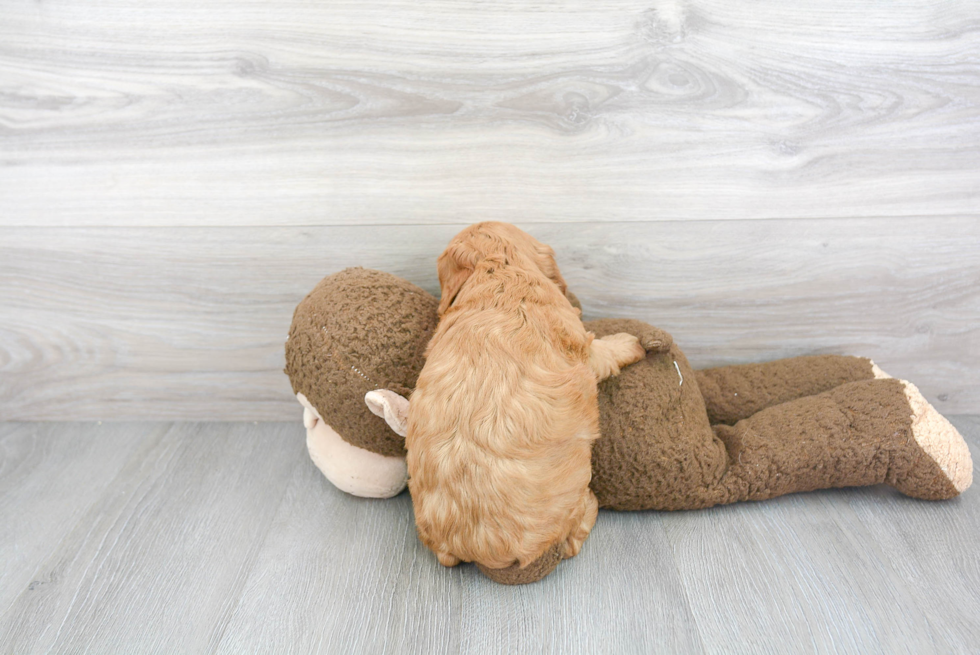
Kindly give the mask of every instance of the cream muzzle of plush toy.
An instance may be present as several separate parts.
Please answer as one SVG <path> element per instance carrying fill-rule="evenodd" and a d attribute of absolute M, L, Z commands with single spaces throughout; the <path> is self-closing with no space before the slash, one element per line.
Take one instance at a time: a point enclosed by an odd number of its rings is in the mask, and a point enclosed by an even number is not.
<path fill-rule="evenodd" d="M 408 475 L 405 457 L 381 455 L 353 445 L 344 440 L 322 417 L 302 393 L 297 393 L 297 398 L 304 409 L 304 425 L 307 431 L 307 446 L 312 460 L 329 481 L 341 490 L 356 496 L 372 498 L 390 498 L 399 494 L 407 485 Z M 406 432 L 409 400 L 391 390 L 379 389 L 366 393 L 365 402 L 372 413 L 384 419 L 395 433 L 404 437 Z"/>

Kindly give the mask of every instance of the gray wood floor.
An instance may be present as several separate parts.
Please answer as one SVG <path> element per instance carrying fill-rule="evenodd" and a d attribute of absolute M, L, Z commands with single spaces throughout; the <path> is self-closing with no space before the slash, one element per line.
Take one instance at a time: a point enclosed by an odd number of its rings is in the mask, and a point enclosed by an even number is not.
<path fill-rule="evenodd" d="M 539 584 L 515 588 L 494 585 L 468 566 L 444 570 L 416 539 L 409 497 L 378 501 L 353 498 L 330 487 L 308 459 L 300 422 L 285 423 L 0 423 L 0 653 L 308 652 L 438 652 L 973 653 L 980 652 L 980 493 L 976 487 L 950 503 L 931 503 L 905 498 L 886 488 L 835 490 L 694 512 L 602 513 L 581 555 Z M 980 456 L 980 417 L 953 417 L 978 460 Z"/>

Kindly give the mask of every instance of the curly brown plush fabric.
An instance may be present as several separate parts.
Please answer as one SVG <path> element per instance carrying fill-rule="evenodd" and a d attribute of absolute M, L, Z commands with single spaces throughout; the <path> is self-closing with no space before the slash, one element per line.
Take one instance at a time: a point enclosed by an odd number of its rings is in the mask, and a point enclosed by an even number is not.
<path fill-rule="evenodd" d="M 696 378 L 685 356 L 675 344 L 667 353 L 652 354 L 644 360 L 623 369 L 619 376 L 607 379 L 599 385 L 599 400 L 601 436 L 593 445 L 593 478 L 591 486 L 602 507 L 624 510 L 681 508 L 704 506 L 701 489 L 722 477 L 727 459 L 723 443 L 714 438 Z M 631 322 L 619 318 L 586 322 L 586 327 L 600 337 L 626 330 Z"/>
<path fill-rule="evenodd" d="M 748 364 L 707 369 L 695 372 L 700 390 L 705 400 L 710 423 L 733 425 L 765 408 L 805 396 L 815 395 L 852 381 L 874 378 L 871 361 L 865 358 L 828 355 L 798 357 L 760 364 Z"/>
<path fill-rule="evenodd" d="M 593 488 L 601 507 L 623 510 L 659 509 L 666 510 L 692 509 L 745 500 L 758 500 L 793 492 L 834 487 L 888 483 L 915 497 L 947 498 L 956 491 L 911 437 L 911 411 L 899 380 L 874 380 L 870 360 L 855 357 L 817 356 L 694 372 L 676 345 L 667 354 L 654 354 L 600 384 L 599 399 L 602 438 L 593 444 Z M 585 324 L 598 336 L 637 329 L 632 320 L 606 319 Z M 737 421 L 734 426 L 710 424 L 711 415 Z M 699 385 L 703 382 L 710 387 L 707 394 Z M 909 474 L 919 472 L 915 484 Z"/>
<path fill-rule="evenodd" d="M 364 268 L 349 268 L 323 279 L 296 308 L 286 346 L 286 371 L 295 393 L 302 393 L 332 428 L 351 444 L 384 455 L 405 455 L 404 440 L 370 412 L 364 401 L 365 393 L 375 389 L 389 389 L 407 397 L 413 389 L 424 361 L 424 350 L 437 323 L 437 301 L 432 295 L 417 286 L 390 274 Z"/>
<path fill-rule="evenodd" d="M 476 564 L 480 571 L 496 582 L 509 585 L 527 584 L 542 579 L 552 572 L 562 560 L 563 543 L 558 543 L 525 567 L 521 568 L 516 564 L 503 569 L 490 569 L 481 565 Z"/>
<path fill-rule="evenodd" d="M 729 462 L 725 475 L 714 485 L 705 490 L 705 497 L 711 504 L 771 498 L 789 493 L 839 487 L 862 486 L 885 483 L 912 497 L 935 500 L 953 497 L 959 493 L 934 461 L 918 445 L 912 434 L 912 418 L 903 383 L 894 379 L 866 379 L 845 384 L 819 394 L 796 399 L 761 411 L 731 426 L 715 425 L 715 433 L 726 445 Z"/>

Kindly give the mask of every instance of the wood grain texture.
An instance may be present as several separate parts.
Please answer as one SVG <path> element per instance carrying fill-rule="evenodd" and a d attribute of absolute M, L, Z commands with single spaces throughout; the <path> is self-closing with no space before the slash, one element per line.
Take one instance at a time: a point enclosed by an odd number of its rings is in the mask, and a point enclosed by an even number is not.
<path fill-rule="evenodd" d="M 492 3 L 390 0 L 320 2 L 245 0 L 218 2 L 104 0 L 96 8 L 71 2 L 7 0 L 0 30 L 0 225 L 24 226 L 456 224 L 500 216 L 535 222 L 980 215 L 980 10 L 974 1 L 915 2 L 665 0 L 572 0 L 556 5 L 516 0 Z"/>
<path fill-rule="evenodd" d="M 36 574 L 43 584 L 26 586 L 4 615 L 5 629 L 0 630 L 0 652 L 79 652 L 83 650 L 145 652 L 199 652 L 218 643 L 255 555 L 259 550 L 298 458 L 305 455 L 302 441 L 284 439 L 296 432 L 283 427 L 246 424 L 183 425 L 161 430 L 159 425 L 129 426 L 130 438 L 142 447 L 113 479 L 100 498 L 74 526 L 66 525 L 57 546 Z M 35 511 L 36 521 L 51 520 L 42 508 L 25 499 L 21 504 Z"/>
<path fill-rule="evenodd" d="M 857 519 L 837 491 L 784 497 L 760 504 L 738 505 L 706 515 L 702 512 L 676 514 L 666 528 L 704 640 L 713 644 L 739 644 L 735 652 L 772 652 L 772 644 L 791 644 L 794 652 L 821 653 L 899 653 L 952 652 L 951 635 L 969 636 L 961 632 L 940 630 L 928 621 L 920 593 L 908 587 L 881 554 L 873 534 Z M 896 504 L 894 493 L 882 492 L 875 507 Z M 950 526 L 944 534 L 944 542 L 954 542 L 958 528 Z M 738 620 L 731 620 L 735 606 L 742 613 Z M 942 587 L 937 578 L 930 581 L 930 586 Z M 961 521 L 965 514 L 952 511 Z M 950 575 L 948 562 L 943 575 Z"/>
<path fill-rule="evenodd" d="M 0 424 L 0 581 L 0 652 L 389 653 L 788 653 L 974 653 L 980 641 L 976 618 L 980 613 L 980 494 L 975 487 L 950 502 L 917 501 L 884 487 L 825 491 L 691 512 L 602 512 L 582 552 L 540 583 L 521 587 L 496 586 L 467 564 L 448 571 L 417 540 L 408 495 L 385 501 L 349 497 L 327 483 L 307 457 L 301 423 L 282 424 Z M 953 417 L 976 459 L 980 459 L 980 418 Z M 42 545 L 25 576 L 18 552 Z M 34 518 L 28 530 L 6 528 L 24 525 L 23 517 Z"/>
<path fill-rule="evenodd" d="M 920 606 L 922 614 L 938 635 L 959 635 L 946 652 L 972 652 L 980 647 L 980 552 L 976 547 L 976 532 L 972 526 L 980 524 L 980 503 L 969 501 L 969 496 L 954 504 L 937 507 L 900 497 L 892 497 L 882 488 L 868 488 L 855 493 L 849 501 L 854 515 L 873 534 L 877 535 L 874 557 L 889 562 L 894 574 L 904 585 Z M 970 443 L 975 464 L 977 447 L 980 443 L 980 417 L 954 417 L 953 422 Z M 973 544 L 964 550 L 960 544 Z"/>
<path fill-rule="evenodd" d="M 462 225 L 426 226 L 276 228 L 3 228 L 0 243 L 0 419 L 137 419 L 286 420 L 300 415 L 283 369 L 283 346 L 295 304 L 325 275 L 353 265 L 387 270 L 438 294 L 434 259 Z M 980 410 L 980 220 L 920 219 L 676 222 L 524 225 L 539 238 L 555 246 L 563 273 L 584 304 L 586 317 L 637 317 L 669 330 L 698 367 L 821 353 L 857 354 L 871 357 L 894 376 L 911 379 L 944 414 Z"/>
<path fill-rule="evenodd" d="M 494 584 L 469 565 L 446 571 L 416 537 L 410 499 L 406 493 L 390 501 L 365 502 L 336 490 L 310 465 L 297 476 L 286 497 L 219 648 L 218 653 L 257 651 L 349 653 L 353 652 L 446 653 L 701 652 L 702 645 L 656 516 L 602 514 L 587 548 L 589 556 L 570 561 L 543 582 L 532 587 L 507 587 Z M 283 582 L 296 578 L 296 571 L 303 571 L 295 586 Z M 627 564 L 640 558 L 642 566 Z"/>
<path fill-rule="evenodd" d="M 4 612 L 25 588 L 33 591 L 54 581 L 39 574 L 38 568 L 57 548 L 66 531 L 80 521 L 103 494 L 125 464 L 153 434 L 162 431 L 161 426 L 153 426 L 136 435 L 129 424 L 90 425 L 53 423 L 43 424 L 0 423 L 0 562 L 0 612 Z"/>

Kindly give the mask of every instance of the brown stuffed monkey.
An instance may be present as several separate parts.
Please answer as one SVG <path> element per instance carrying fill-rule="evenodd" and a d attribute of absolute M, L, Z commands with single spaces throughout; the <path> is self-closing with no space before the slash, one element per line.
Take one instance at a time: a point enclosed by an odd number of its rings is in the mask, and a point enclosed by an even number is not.
<path fill-rule="evenodd" d="M 931 406 L 911 383 L 889 377 L 866 358 L 824 355 L 694 371 L 668 333 L 632 319 L 603 319 L 584 323 L 598 337 L 627 331 L 647 345 L 648 357 L 599 384 L 600 438 L 592 448 L 592 487 L 601 507 L 619 510 L 684 510 L 826 488 L 888 484 L 907 496 L 931 500 L 953 498 L 972 483 L 972 462 L 968 447 L 954 427 Z M 424 290 L 391 274 L 354 267 L 324 278 L 296 309 L 286 346 L 286 372 L 302 405 L 311 458 L 331 482 L 348 493 L 370 497 L 391 497 L 406 488 L 407 476 L 403 436 L 409 397 L 424 362 L 423 352 L 437 323 L 437 300 Z M 562 557 L 555 549 L 524 568 L 481 570 L 494 580 L 510 584 L 532 582 L 552 572 Z"/>

